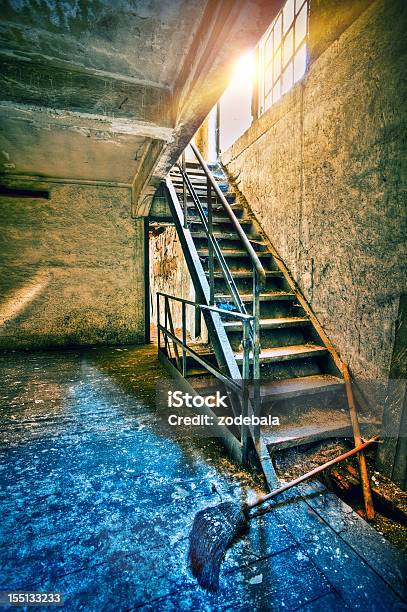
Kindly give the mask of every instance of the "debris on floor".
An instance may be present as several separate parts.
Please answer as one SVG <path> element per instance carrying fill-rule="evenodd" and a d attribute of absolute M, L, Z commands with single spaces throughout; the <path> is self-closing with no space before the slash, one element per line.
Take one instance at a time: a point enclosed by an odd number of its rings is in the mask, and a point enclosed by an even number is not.
<path fill-rule="evenodd" d="M 369 449 L 366 453 L 371 480 L 372 492 L 376 513 L 375 517 L 369 524 L 401 550 L 407 553 L 407 493 L 403 491 L 387 478 L 374 470 L 374 459 L 375 449 Z M 279 478 L 286 481 L 296 477 L 352 447 L 353 441 L 345 439 L 333 439 L 303 447 L 294 447 L 274 454 L 274 462 Z M 357 458 L 352 457 L 341 464 L 330 469 L 320 477 L 320 481 L 356 511 L 360 516 L 364 517 L 363 500 L 360 485 Z"/>

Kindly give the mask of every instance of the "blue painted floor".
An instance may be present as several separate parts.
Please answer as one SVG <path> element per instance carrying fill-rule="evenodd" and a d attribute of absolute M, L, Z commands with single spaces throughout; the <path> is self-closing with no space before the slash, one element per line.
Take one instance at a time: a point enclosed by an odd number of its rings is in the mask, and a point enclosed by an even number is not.
<path fill-rule="evenodd" d="M 152 347 L 112 348 L 5 354 L 0 357 L 0 387 L 1 433 L 0 450 L 1 518 L 0 541 L 0 590 L 39 591 L 60 591 L 64 596 L 64 610 L 111 611 L 143 609 L 152 610 L 405 610 L 402 599 L 404 575 L 399 554 L 346 506 L 317 483 L 291 493 L 276 503 L 273 512 L 253 521 L 249 533 L 230 550 L 222 569 L 220 593 L 211 596 L 199 588 L 187 569 L 187 537 L 195 512 L 209 504 L 232 497 L 245 498 L 247 493 L 264 485 L 229 462 L 217 441 L 170 437 L 159 428 L 155 404 L 156 383 L 167 377 L 156 362 L 156 348 Z"/>

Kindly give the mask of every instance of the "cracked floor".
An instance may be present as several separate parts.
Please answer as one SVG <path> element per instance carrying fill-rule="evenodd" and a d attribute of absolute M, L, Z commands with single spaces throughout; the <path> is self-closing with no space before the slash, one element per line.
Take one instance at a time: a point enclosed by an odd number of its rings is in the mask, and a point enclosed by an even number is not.
<path fill-rule="evenodd" d="M 0 358 L 1 384 L 0 388 L 1 432 L 0 456 L 1 510 L 0 545 L 1 554 L 0 590 L 62 591 L 66 610 L 299 610 L 404 610 L 404 569 L 402 556 L 349 508 L 317 482 L 296 489 L 275 502 L 273 512 L 252 521 L 249 532 L 228 553 L 222 569 L 220 593 L 211 596 L 199 588 L 189 572 L 186 558 L 188 534 L 195 512 L 220 498 L 244 497 L 262 485 L 261 480 L 250 476 L 228 461 L 223 450 L 214 440 L 178 438 L 160 430 L 156 406 L 156 384 L 167 376 L 156 361 L 155 346 L 107 348 L 3 354 Z"/>

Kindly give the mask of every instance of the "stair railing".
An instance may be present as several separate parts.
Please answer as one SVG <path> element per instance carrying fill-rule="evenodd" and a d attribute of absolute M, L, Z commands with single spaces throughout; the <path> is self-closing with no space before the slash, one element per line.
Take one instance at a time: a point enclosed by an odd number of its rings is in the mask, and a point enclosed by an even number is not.
<path fill-rule="evenodd" d="M 188 190 L 196 209 L 208 241 L 208 265 L 210 293 L 209 305 L 214 305 L 215 301 L 214 290 L 214 257 L 218 262 L 223 276 L 230 294 L 239 312 L 247 314 L 246 310 L 226 261 L 223 255 L 217 240 L 213 233 L 212 216 L 212 207 L 211 198 L 208 199 L 208 216 L 205 215 L 205 211 L 187 172 L 179 164 L 178 167 L 183 179 L 183 188 Z"/>
<path fill-rule="evenodd" d="M 167 357 L 172 358 L 170 348 L 172 343 L 175 355 L 174 362 L 177 370 L 186 378 L 187 372 L 187 354 L 191 357 L 231 391 L 238 394 L 239 402 L 232 402 L 232 409 L 236 415 L 235 409 L 241 405 L 242 423 L 240 427 L 240 434 L 243 460 L 247 462 L 248 450 L 248 442 L 250 434 L 254 437 L 254 427 L 247 424 L 243 419 L 254 413 L 250 408 L 250 384 L 255 384 L 254 371 L 250 374 L 250 354 L 251 350 L 250 329 L 255 316 L 233 311 L 226 311 L 214 306 L 209 306 L 183 298 L 175 296 L 162 292 L 157 292 L 156 296 L 157 302 L 157 316 L 158 350 L 161 351 L 161 335 L 164 341 L 164 351 Z M 241 380 L 235 380 L 204 359 L 192 348 L 187 344 L 187 328 L 186 309 L 187 305 L 202 311 L 207 310 L 242 321 L 243 372 Z M 169 301 L 181 303 L 181 330 L 182 338 L 178 337 L 174 328 Z M 161 299 L 164 299 L 164 324 L 162 324 L 161 311 Z M 182 360 L 179 356 L 182 351 Z"/>
<path fill-rule="evenodd" d="M 212 217 L 212 190 L 222 205 L 251 261 L 253 272 L 253 320 L 251 326 L 250 335 L 253 348 L 253 371 L 254 379 L 258 381 L 260 377 L 260 336 L 259 332 L 260 310 L 260 299 L 261 289 L 266 283 L 266 273 L 260 260 L 234 212 L 219 186 L 216 180 L 195 144 L 191 141 L 190 146 L 199 164 L 207 178 L 208 221 L 205 230 L 208 236 L 208 260 L 209 282 L 211 293 L 211 304 L 214 304 L 214 265 L 213 260 L 215 255 L 219 263 L 228 288 L 240 313 L 248 314 L 247 312 L 226 262 L 219 248 L 211 246 L 218 242 L 213 238 Z M 192 185 L 187 175 L 184 155 L 183 159 L 182 176 Z M 258 394 L 258 382 L 255 387 L 255 394 Z"/>

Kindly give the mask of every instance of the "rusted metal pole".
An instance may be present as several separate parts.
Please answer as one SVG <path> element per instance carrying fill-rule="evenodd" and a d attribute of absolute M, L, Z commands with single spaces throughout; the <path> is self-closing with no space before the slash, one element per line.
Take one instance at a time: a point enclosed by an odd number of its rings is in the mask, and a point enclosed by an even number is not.
<path fill-rule="evenodd" d="M 355 445 L 357 447 L 362 443 L 362 439 L 355 401 L 354 398 L 349 370 L 347 365 L 343 364 L 342 368 L 349 410 L 353 432 Z M 374 518 L 375 514 L 370 484 L 365 455 L 363 451 L 358 453 L 359 469 L 366 516 L 368 520 L 372 520 Z"/>
<path fill-rule="evenodd" d="M 297 478 L 285 484 L 272 492 L 260 497 L 255 501 L 247 504 L 247 509 L 250 510 L 275 497 L 285 491 L 315 476 L 330 467 L 352 456 L 357 453 L 361 453 L 364 449 L 379 440 L 379 435 L 367 441 L 362 443 L 351 450 L 319 466 Z"/>

